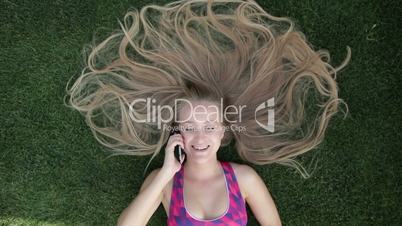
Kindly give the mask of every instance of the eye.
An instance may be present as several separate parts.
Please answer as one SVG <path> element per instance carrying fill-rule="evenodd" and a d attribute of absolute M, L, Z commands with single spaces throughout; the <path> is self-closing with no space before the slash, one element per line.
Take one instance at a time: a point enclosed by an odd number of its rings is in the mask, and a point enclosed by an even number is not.
<path fill-rule="evenodd" d="M 207 127 L 206 130 L 207 132 L 211 132 L 215 130 L 215 127 Z"/>
<path fill-rule="evenodd" d="M 186 132 L 189 132 L 194 131 L 194 128 L 190 127 L 188 127 L 184 128 L 185 133 Z"/>

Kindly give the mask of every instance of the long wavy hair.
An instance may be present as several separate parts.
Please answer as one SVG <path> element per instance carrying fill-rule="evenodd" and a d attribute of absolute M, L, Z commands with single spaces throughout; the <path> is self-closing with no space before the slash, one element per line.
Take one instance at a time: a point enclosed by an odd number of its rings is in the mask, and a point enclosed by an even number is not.
<path fill-rule="evenodd" d="M 224 105 L 247 106 L 242 112 L 241 119 L 227 116 L 231 122 L 225 121 L 226 125 L 234 124 L 245 127 L 245 131 L 227 131 L 222 142 L 223 147 L 234 141 L 235 147 L 240 158 L 251 163 L 259 165 L 275 163 L 293 167 L 299 171 L 304 178 L 309 177 L 308 171 L 294 158 L 316 147 L 322 140 L 331 117 L 338 112 L 340 103 L 347 105 L 338 95 L 336 76 L 337 72 L 346 66 L 350 59 L 351 51 L 348 46 L 346 59 L 337 67 L 330 66 L 330 53 L 324 49 L 315 51 L 302 32 L 297 30 L 293 21 L 287 17 L 276 17 L 266 12 L 254 0 L 180 0 L 162 6 L 148 5 L 139 10 L 130 9 L 119 23 L 122 27 L 99 44 L 91 45 L 89 51 L 85 52 L 86 66 L 79 77 L 69 89 L 70 78 L 66 88 L 69 98 L 67 106 L 79 111 L 85 118 L 86 122 L 99 142 L 113 151 L 113 155 L 152 155 L 150 162 L 159 153 L 169 137 L 169 131 L 158 128 L 156 122 L 139 123 L 132 119 L 132 114 L 138 119 L 147 119 L 147 108 L 145 103 L 133 105 L 133 101 L 140 98 L 152 98 L 155 104 L 173 106 L 175 99 L 180 98 L 210 100 L 218 103 L 222 97 Z M 267 114 L 255 113 L 256 107 L 274 97 L 274 132 L 262 128 L 257 122 L 267 122 Z M 171 126 L 171 120 L 162 124 Z M 162 112 L 162 116 L 168 113 Z"/>

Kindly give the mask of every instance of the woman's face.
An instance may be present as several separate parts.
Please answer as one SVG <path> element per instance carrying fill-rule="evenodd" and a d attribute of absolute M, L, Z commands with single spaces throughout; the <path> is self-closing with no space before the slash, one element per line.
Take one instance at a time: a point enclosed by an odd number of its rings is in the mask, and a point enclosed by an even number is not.
<path fill-rule="evenodd" d="M 221 141 L 224 135 L 224 127 L 223 127 L 219 117 L 220 114 L 218 106 L 214 103 L 207 101 L 194 101 L 190 104 L 185 104 L 179 111 L 179 127 L 184 140 L 184 148 L 187 158 L 191 158 L 197 161 L 204 161 L 211 158 L 216 158 L 216 154 L 221 144 Z"/>

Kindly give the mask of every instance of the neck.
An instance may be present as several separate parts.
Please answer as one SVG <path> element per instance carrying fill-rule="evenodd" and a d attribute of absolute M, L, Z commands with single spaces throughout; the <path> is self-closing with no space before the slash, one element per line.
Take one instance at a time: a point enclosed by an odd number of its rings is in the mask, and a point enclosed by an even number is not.
<path fill-rule="evenodd" d="M 185 175 L 185 177 L 195 181 L 205 181 L 215 177 L 221 174 L 222 168 L 220 162 L 215 158 L 203 163 L 199 163 L 188 159 L 184 165 Z"/>

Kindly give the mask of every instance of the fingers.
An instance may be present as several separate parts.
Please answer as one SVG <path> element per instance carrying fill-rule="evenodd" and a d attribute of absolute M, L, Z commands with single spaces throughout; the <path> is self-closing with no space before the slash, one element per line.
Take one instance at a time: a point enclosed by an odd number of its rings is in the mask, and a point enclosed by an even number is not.
<path fill-rule="evenodd" d="M 168 145 L 170 149 L 174 148 L 177 144 L 178 145 L 182 148 L 184 149 L 184 141 L 181 135 L 180 134 L 176 134 L 174 135 L 173 135 L 169 138 Z"/>

